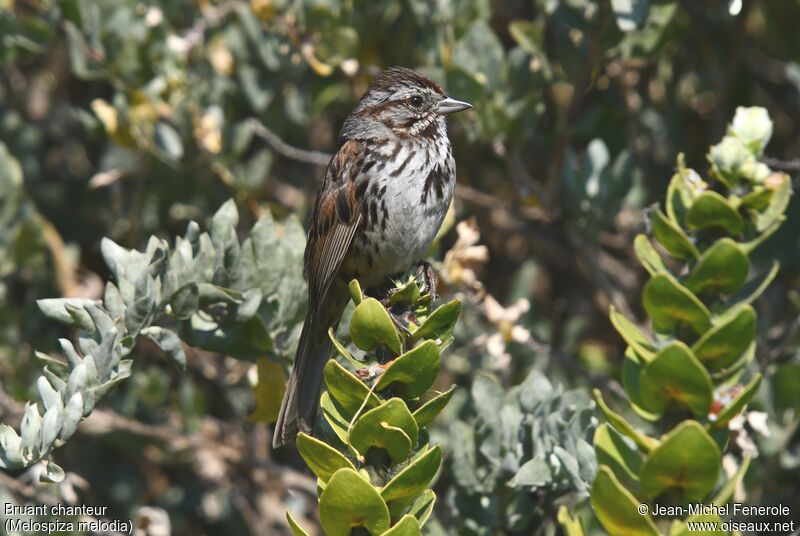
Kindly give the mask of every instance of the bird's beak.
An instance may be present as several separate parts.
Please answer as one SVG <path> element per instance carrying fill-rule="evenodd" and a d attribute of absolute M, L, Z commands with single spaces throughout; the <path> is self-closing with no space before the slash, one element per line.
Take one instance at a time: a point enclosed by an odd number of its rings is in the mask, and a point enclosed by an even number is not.
<path fill-rule="evenodd" d="M 436 106 L 435 111 L 437 114 L 444 115 L 453 113 L 472 108 L 472 105 L 466 102 L 457 100 L 446 95 L 442 100 L 440 100 Z"/>

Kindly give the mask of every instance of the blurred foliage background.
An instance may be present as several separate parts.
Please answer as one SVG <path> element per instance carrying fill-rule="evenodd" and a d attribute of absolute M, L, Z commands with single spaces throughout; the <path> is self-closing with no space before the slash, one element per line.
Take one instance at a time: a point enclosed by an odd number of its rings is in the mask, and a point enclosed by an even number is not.
<path fill-rule="evenodd" d="M 376 72 L 390 65 L 412 66 L 442 82 L 450 93 L 475 107 L 449 124 L 459 172 L 454 209 L 432 253 L 445 290 L 465 298 L 465 310 L 440 383 L 463 386 L 432 432 L 446 452 L 432 534 L 553 534 L 559 504 L 582 505 L 593 474 L 590 386 L 616 396 L 623 345 L 607 320 L 610 303 L 629 317 L 644 317 L 636 297 L 645 278 L 632 253 L 632 238 L 646 226 L 643 209 L 662 197 L 679 151 L 694 168 L 706 169 L 706 147 L 720 139 L 737 105 L 764 105 L 776 125 L 767 153 L 772 165 L 798 175 L 800 148 L 800 1 L 440 0 L 261 0 L 241 1 L 0 0 L 0 417 L 16 425 L 40 368 L 32 351 L 58 352 L 57 339 L 71 334 L 39 312 L 34 300 L 51 296 L 99 298 L 110 275 L 100 253 L 101 237 L 141 250 L 151 234 L 170 240 L 192 220 L 204 222 L 230 197 L 238 204 L 242 230 L 268 210 L 280 221 L 294 214 L 305 223 L 327 154 L 335 150 L 337 130 Z M 35 472 L 0 473 L 1 500 L 27 504 L 51 501 L 107 505 L 113 518 L 137 518 L 144 535 L 170 527 L 175 534 L 287 534 L 283 511 L 290 507 L 311 531 L 315 523 L 315 483 L 294 451 L 270 452 L 269 399 L 256 408 L 255 382 L 276 390 L 293 354 L 302 307 L 277 330 L 275 350 L 260 363 L 189 349 L 187 372 L 180 371 L 153 343 L 138 342 L 132 378 L 117 388 L 54 457 L 68 475 L 59 486 L 38 485 Z M 747 504 L 787 504 L 800 513 L 800 354 L 797 350 L 800 304 L 800 217 L 796 195 L 785 226 L 758 253 L 781 260 L 780 277 L 758 304 L 761 338 L 756 364 L 766 376 L 751 421 L 737 433 L 738 448 L 758 451 L 745 483 Z M 293 238 L 288 247 L 301 252 L 303 244 Z"/>

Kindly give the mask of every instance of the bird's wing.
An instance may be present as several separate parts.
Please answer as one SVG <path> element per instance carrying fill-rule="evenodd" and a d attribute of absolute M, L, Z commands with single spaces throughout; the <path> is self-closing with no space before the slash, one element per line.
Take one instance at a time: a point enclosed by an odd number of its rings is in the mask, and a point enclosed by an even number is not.
<path fill-rule="evenodd" d="M 328 164 L 320 188 L 312 214 L 309 236 L 305 252 L 305 270 L 309 286 L 310 307 L 312 311 L 323 302 L 355 235 L 361 220 L 363 191 L 357 191 L 356 179 L 361 167 L 360 157 L 362 141 L 350 140 L 344 143 Z"/>

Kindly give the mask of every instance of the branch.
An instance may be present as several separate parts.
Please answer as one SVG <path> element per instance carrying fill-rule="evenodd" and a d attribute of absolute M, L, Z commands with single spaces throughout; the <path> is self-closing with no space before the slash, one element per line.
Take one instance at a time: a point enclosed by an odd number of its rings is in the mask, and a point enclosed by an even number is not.
<path fill-rule="evenodd" d="M 301 149 L 288 144 L 259 120 L 255 118 L 252 118 L 247 122 L 253 133 L 265 140 L 275 151 L 287 158 L 301 162 L 326 167 L 332 156 L 331 154 L 324 152 Z"/>
<path fill-rule="evenodd" d="M 764 163 L 768 165 L 769 167 L 785 171 L 800 171 L 800 158 L 796 158 L 789 160 L 781 160 L 776 158 L 770 157 L 762 156 L 760 160 Z"/>

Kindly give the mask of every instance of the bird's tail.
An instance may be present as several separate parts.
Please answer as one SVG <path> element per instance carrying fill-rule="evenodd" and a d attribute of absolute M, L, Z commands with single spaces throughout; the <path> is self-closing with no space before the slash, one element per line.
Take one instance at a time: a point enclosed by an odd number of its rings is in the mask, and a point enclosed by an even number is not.
<path fill-rule="evenodd" d="M 273 449 L 295 441 L 298 431 L 308 433 L 312 430 L 319 403 L 319 393 L 322 381 L 324 367 L 328 359 L 331 345 L 327 332 L 329 327 L 336 328 L 343 309 L 347 302 L 345 293 L 345 299 L 341 299 L 337 296 L 330 296 L 322 311 L 329 314 L 315 314 L 314 310 L 309 310 L 304 323 L 293 367 L 286 388 L 273 437 Z"/>

